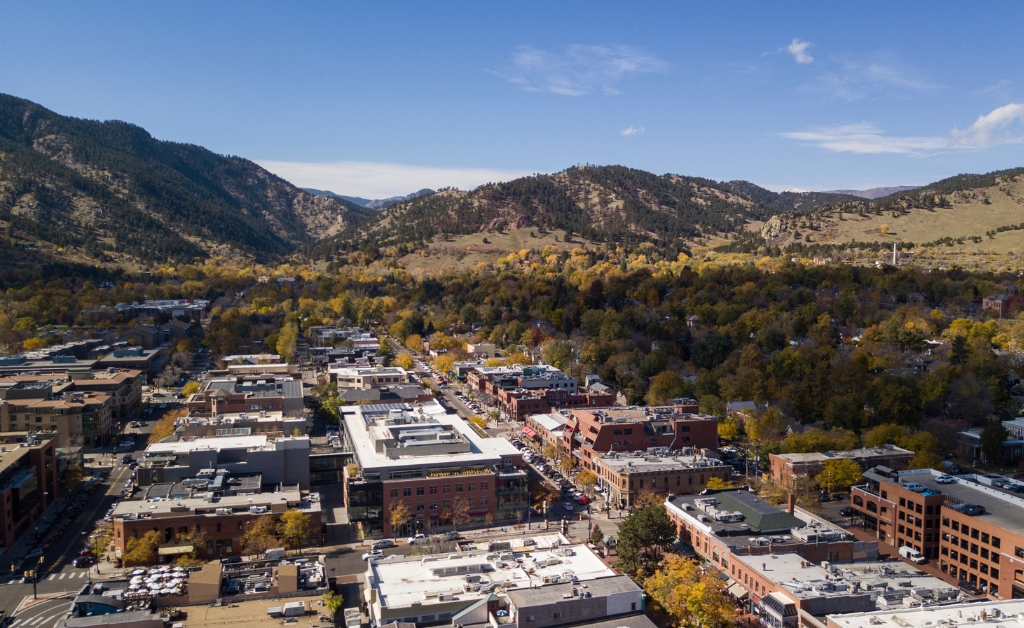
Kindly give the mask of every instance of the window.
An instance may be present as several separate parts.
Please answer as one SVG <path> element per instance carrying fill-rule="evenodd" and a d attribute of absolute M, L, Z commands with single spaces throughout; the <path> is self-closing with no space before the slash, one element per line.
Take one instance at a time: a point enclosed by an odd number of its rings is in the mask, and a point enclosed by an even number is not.
<path fill-rule="evenodd" d="M 431 485 L 429 488 L 429 494 L 434 495 L 438 494 L 438 486 L 436 485 Z"/>
<path fill-rule="evenodd" d="M 403 490 L 403 496 L 405 497 L 409 497 L 412 495 L 412 491 L 411 487 L 404 487 Z"/>
<path fill-rule="evenodd" d="M 953 530 L 957 531 L 961 530 L 958 522 L 953 520 L 951 526 Z M 944 519 L 944 525 L 947 525 L 947 522 L 949 522 L 949 519 Z"/>
<path fill-rule="evenodd" d="M 887 492 L 886 490 L 882 490 L 881 492 L 881 496 L 883 499 L 887 499 Z"/>
<path fill-rule="evenodd" d="M 943 517 L 942 520 L 942 526 L 945 527 L 950 527 L 950 519 L 947 517 Z"/>
<path fill-rule="evenodd" d="M 476 498 L 472 497 L 471 497 L 469 498 L 468 499 L 468 505 L 471 509 L 472 508 L 476 506 Z"/>
<path fill-rule="evenodd" d="M 424 502 L 420 501 L 422 502 L 417 502 L 416 509 L 418 511 L 423 511 L 424 509 Z"/>
<path fill-rule="evenodd" d="M 463 492 L 463 484 L 461 483 L 456 483 L 455 486 L 455 493 L 459 493 Z"/>
<path fill-rule="evenodd" d="M 451 492 L 450 488 L 451 488 L 449 484 L 446 484 L 442 486 L 442 491 L 444 494 L 448 494 Z"/>
<path fill-rule="evenodd" d="M 398 496 L 398 489 L 396 488 L 391 488 L 390 491 L 390 497 L 393 498 L 397 498 Z"/>
<path fill-rule="evenodd" d="M 922 504 L 918 503 L 914 504 L 915 513 L 921 514 L 922 512 Z"/>
<path fill-rule="evenodd" d="M 221 522 L 217 522 L 216 525 L 216 530 L 218 533 L 222 531 L 222 526 Z"/>
<path fill-rule="evenodd" d="M 971 543 L 973 544 L 970 544 L 970 549 L 971 553 L 976 554 L 980 553 L 979 552 L 979 546 L 976 544 Z"/>
<path fill-rule="evenodd" d="M 999 548 L 1001 543 L 1000 538 L 993 536 L 991 538 L 991 543 L 993 547 L 998 548 Z"/>
<path fill-rule="evenodd" d="M 554 612 L 553 615 L 553 619 L 559 619 L 562 617 L 562 613 L 560 612 Z"/>
<path fill-rule="evenodd" d="M 981 541 L 984 543 L 989 543 L 990 541 L 989 534 L 987 533 L 982 533 L 981 536 Z"/>
<path fill-rule="evenodd" d="M 480 505 L 483 506 L 487 506 L 488 504 L 488 497 L 485 496 L 480 498 Z"/>
<path fill-rule="evenodd" d="M 975 539 L 979 539 L 979 531 L 976 527 L 971 530 L 971 538 Z"/>
<path fill-rule="evenodd" d="M 994 579 L 998 579 L 999 577 L 999 573 L 998 569 L 994 568 L 991 568 L 990 572 L 990 576 Z M 994 585 L 992 593 L 995 594 Z"/>
<path fill-rule="evenodd" d="M 905 507 L 906 505 L 906 499 L 901 497 L 899 500 L 899 504 L 901 507 Z"/>
<path fill-rule="evenodd" d="M 990 559 L 993 564 L 998 564 L 999 562 L 1000 555 L 997 553 L 993 552 L 992 551 Z"/>
<path fill-rule="evenodd" d="M 906 518 L 906 514 L 902 511 L 900 511 L 898 515 L 898 519 L 901 520 L 905 520 Z M 912 516 L 911 519 L 912 521 Z"/>
<path fill-rule="evenodd" d="M 438 508 L 438 502 L 435 500 L 431 500 L 429 503 L 429 509 L 432 510 L 437 510 Z"/>
<path fill-rule="evenodd" d="M 859 495 L 854 495 L 853 498 L 853 504 L 856 506 L 863 506 L 864 500 L 863 502 L 863 498 Z"/>
<path fill-rule="evenodd" d="M 424 495 L 425 489 L 423 486 L 417 486 L 416 489 L 416 496 L 420 496 Z"/>
<path fill-rule="evenodd" d="M 902 524 L 898 526 L 898 531 L 900 534 L 904 534 L 905 533 L 905 529 L 903 525 Z"/>
<path fill-rule="evenodd" d="M 474 482 L 469 482 L 467 486 L 467 491 L 470 492 L 474 492 L 476 489 L 476 483 Z"/>
<path fill-rule="evenodd" d="M 487 482 L 481 482 L 480 485 L 480 489 L 481 491 L 485 491 L 489 490 L 489 483 Z"/>
<path fill-rule="evenodd" d="M 451 501 L 449 500 L 444 500 L 443 499 L 442 504 L 443 509 L 447 510 L 450 509 L 451 505 Z"/>

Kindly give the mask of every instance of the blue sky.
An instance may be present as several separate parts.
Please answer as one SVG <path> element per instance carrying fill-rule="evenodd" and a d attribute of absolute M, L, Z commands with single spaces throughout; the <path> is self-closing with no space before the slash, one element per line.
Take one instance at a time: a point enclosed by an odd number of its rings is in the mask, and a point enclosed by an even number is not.
<path fill-rule="evenodd" d="M 577 163 L 611 164 L 725 180 L 743 178 L 774 189 L 828 189 L 920 184 L 962 172 L 981 172 L 1024 165 L 1024 37 L 1024 3 L 881 3 L 731 3 L 226 3 L 0 3 L 0 91 L 32 100 L 65 115 L 136 122 L 158 138 L 199 144 L 218 152 L 249 157 L 298 184 L 373 198 L 450 185 L 464 188 L 525 173 L 558 171 Z"/>

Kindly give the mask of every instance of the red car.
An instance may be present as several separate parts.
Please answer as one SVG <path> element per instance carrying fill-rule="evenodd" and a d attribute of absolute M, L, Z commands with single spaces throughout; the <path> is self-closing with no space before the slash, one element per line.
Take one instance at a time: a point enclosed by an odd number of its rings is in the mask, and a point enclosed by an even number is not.
<path fill-rule="evenodd" d="M 584 495 L 579 497 L 578 503 L 582 505 L 584 505 L 588 504 L 590 500 Z"/>

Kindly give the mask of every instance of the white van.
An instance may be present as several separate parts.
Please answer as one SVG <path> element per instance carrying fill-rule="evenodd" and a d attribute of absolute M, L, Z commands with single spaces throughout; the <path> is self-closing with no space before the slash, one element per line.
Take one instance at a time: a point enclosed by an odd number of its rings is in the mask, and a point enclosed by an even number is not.
<path fill-rule="evenodd" d="M 926 562 L 926 558 L 917 550 L 908 546 L 903 546 L 899 548 L 899 555 L 903 558 L 910 560 L 912 562 L 919 564 Z"/>
<path fill-rule="evenodd" d="M 911 482 L 903 484 L 904 488 L 918 493 L 922 493 L 927 490 L 927 486 L 923 484 Z"/>

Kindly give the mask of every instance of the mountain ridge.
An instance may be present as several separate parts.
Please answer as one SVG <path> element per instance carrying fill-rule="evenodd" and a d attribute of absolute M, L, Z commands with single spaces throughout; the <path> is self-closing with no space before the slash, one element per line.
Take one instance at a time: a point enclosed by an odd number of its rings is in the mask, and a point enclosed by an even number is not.
<path fill-rule="evenodd" d="M 88 258 L 128 257 L 149 262 L 186 261 L 218 255 L 239 255 L 258 260 L 279 260 L 300 246 L 342 230 L 348 223 L 364 220 L 368 211 L 346 201 L 311 195 L 244 158 L 219 155 L 196 145 L 157 140 L 139 126 L 120 121 L 94 121 L 63 116 L 30 101 L 0 93 L 0 225 L 12 241 L 48 243 L 56 248 L 71 249 Z"/>
<path fill-rule="evenodd" d="M 842 194 L 864 198 L 871 200 L 876 200 L 896 193 L 913 190 L 920 188 L 922 186 L 888 186 L 859 190 L 834 190 L 826 193 Z"/>
<path fill-rule="evenodd" d="M 435 190 L 425 188 L 409 194 L 379 199 L 368 199 L 343 195 L 327 190 L 320 190 L 313 188 L 302 188 L 303 190 L 312 194 L 331 197 L 340 198 L 370 210 L 377 210 L 384 209 L 398 203 L 406 201 L 421 196 L 435 193 Z"/>

